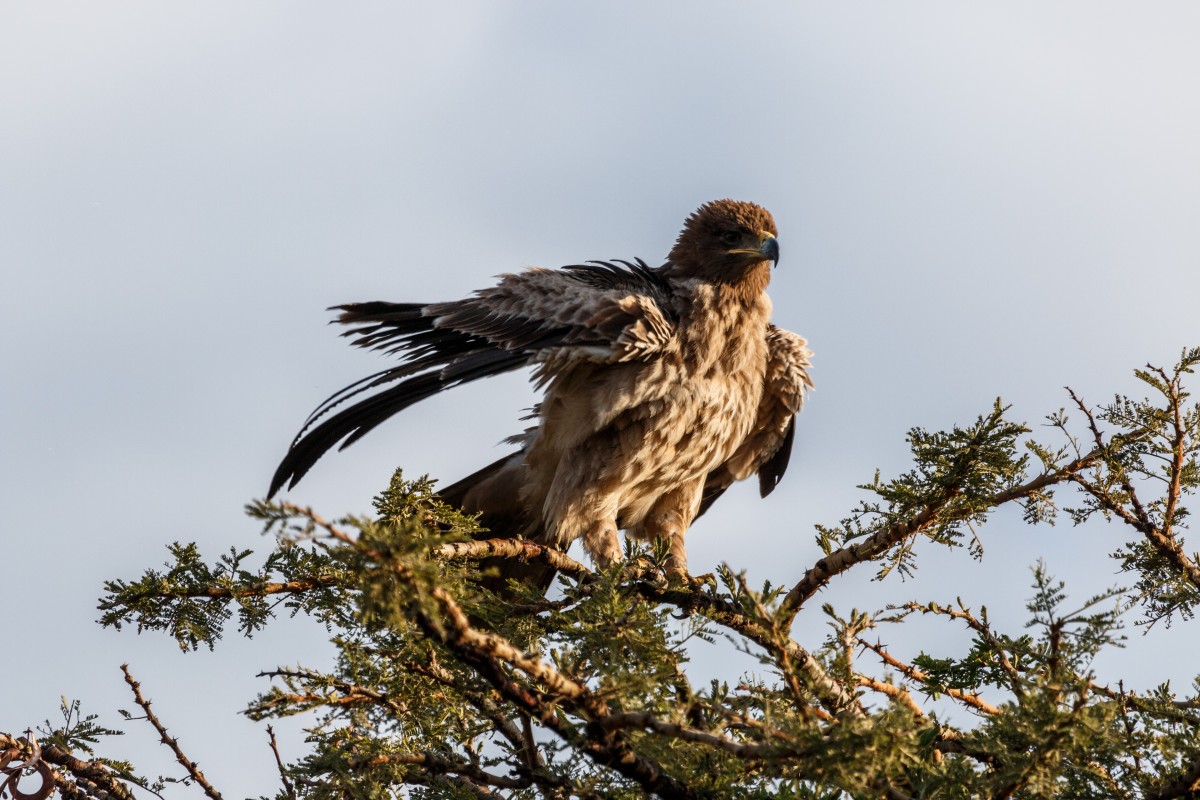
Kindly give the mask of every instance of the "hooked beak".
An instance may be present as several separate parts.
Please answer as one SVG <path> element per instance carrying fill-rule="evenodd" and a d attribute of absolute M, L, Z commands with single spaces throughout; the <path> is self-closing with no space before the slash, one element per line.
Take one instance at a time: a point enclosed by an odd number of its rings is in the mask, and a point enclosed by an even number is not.
<path fill-rule="evenodd" d="M 762 255 L 764 259 L 770 259 L 773 263 L 773 267 L 778 265 L 780 252 L 778 243 L 776 238 L 769 234 L 763 234 L 762 242 L 758 252 Z"/>

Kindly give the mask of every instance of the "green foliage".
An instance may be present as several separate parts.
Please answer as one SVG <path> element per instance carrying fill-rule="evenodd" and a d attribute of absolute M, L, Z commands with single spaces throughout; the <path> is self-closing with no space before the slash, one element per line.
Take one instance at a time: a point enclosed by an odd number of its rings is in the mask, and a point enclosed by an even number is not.
<path fill-rule="evenodd" d="M 752 588 L 746 576 L 722 567 L 713 580 L 672 581 L 665 576 L 663 547 L 631 547 L 626 563 L 598 573 L 532 543 L 489 538 L 473 519 L 440 501 L 429 480 L 405 481 L 398 471 L 375 504 L 376 517 L 328 521 L 306 508 L 261 502 L 247 508 L 274 538 L 264 556 L 236 549 L 208 563 L 193 545 L 172 544 L 169 563 L 133 581 L 111 580 L 100 605 L 103 625 L 167 632 L 184 649 L 215 645 L 233 619 L 246 637 L 264 628 L 279 610 L 311 617 L 328 630 L 336 656 L 327 670 L 284 666 L 264 673 L 273 682 L 246 709 L 255 721 L 302 715 L 311 750 L 282 768 L 280 798 L 822 798 L 1196 798 L 1200 780 L 1200 686 L 1184 692 L 1166 684 L 1137 691 L 1094 671 L 1099 654 L 1123 645 L 1126 622 L 1190 624 L 1200 593 L 1200 571 L 1185 545 L 1186 500 L 1199 481 L 1200 414 L 1183 387 L 1200 358 L 1192 349 L 1172 371 L 1148 368 L 1137 373 L 1153 396 L 1147 399 L 1119 398 L 1095 411 L 1071 394 L 1083 424 L 1077 431 L 1065 410 L 1049 417 L 1059 443 L 1033 442 L 1026 426 L 1007 420 L 1001 402 L 970 425 L 943 432 L 910 431 L 913 469 L 862 487 L 870 496 L 838 525 L 817 527 L 823 556 L 792 585 Z M 1107 519 L 1133 533 L 1113 557 L 1133 583 L 1076 603 L 1040 562 L 1034 567 L 1025 628 L 1003 631 L 967 602 L 912 599 L 875 611 L 813 608 L 815 593 L 844 572 L 870 564 L 876 578 L 912 572 L 925 541 L 983 556 L 979 532 L 996 508 L 1017 503 L 1030 524 Z M 938 617 L 970 633 L 965 652 L 923 653 L 905 664 L 882 641 L 902 642 L 907 621 L 919 615 Z M 516 583 L 497 594 L 480 575 L 481 559 L 547 559 L 560 571 L 559 585 L 548 598 Z M 689 675 L 693 644 L 730 645 L 756 658 L 759 671 L 695 687 Z M 66 725 L 45 735 L 58 749 L 90 754 L 98 738 L 112 732 L 64 703 Z M 127 765 L 95 760 L 91 777 L 64 765 L 66 772 L 118 795 L 123 783 L 138 782 Z M 803 643 L 792 637 L 793 621 L 801 614 L 824 613 L 829 633 L 823 642 Z M 1061 511 L 1054 493 L 1072 487 L 1072 505 Z"/>
<path fill-rule="evenodd" d="M 817 543 L 826 554 L 859 540 L 882 540 L 888 555 L 880 560 L 876 578 L 883 578 L 894 569 L 905 575 L 915 569 L 914 538 L 901 528 L 917 522 L 924 537 L 948 547 L 960 547 L 973 525 L 982 524 L 996 503 L 997 495 L 1019 483 L 1026 472 L 1027 456 L 1016 456 L 1017 439 L 1029 429 L 1004 419 L 1006 409 L 998 398 L 991 412 L 966 428 L 955 426 L 951 431 L 930 433 L 918 427 L 911 430 L 908 436 L 915 464 L 914 469 L 890 481 L 882 481 L 877 472 L 872 483 L 860 487 L 879 498 L 862 502 L 858 508 L 837 527 L 817 525 Z M 982 557 L 982 545 L 972 532 L 968 551 L 977 559 Z"/>
<path fill-rule="evenodd" d="M 1189 510 L 1181 502 L 1200 487 L 1200 404 L 1187 404 L 1191 394 L 1184 387 L 1185 377 L 1193 374 L 1200 361 L 1200 348 L 1185 350 L 1172 370 L 1149 366 L 1134 374 L 1155 393 L 1147 400 L 1119 396 L 1093 413 L 1072 392 L 1072 398 L 1087 420 L 1090 437 L 1101 456 L 1090 476 L 1077 482 L 1083 490 L 1080 505 L 1065 509 L 1077 525 L 1098 515 L 1125 523 L 1136 536 L 1112 553 L 1124 572 L 1132 574 L 1136 581 L 1132 598 L 1146 609 L 1145 623 L 1192 618 L 1200 601 L 1200 568 L 1196 552 L 1187 553 L 1180 538 L 1180 529 L 1186 529 Z M 1065 412 L 1051 418 L 1051 424 L 1063 431 L 1071 446 L 1079 451 L 1079 441 L 1068 432 Z M 1118 431 L 1106 442 L 1099 427 L 1102 422 L 1112 425 Z"/>
<path fill-rule="evenodd" d="M 269 554 L 260 568 L 252 571 L 242 566 L 254 552 L 232 548 L 212 566 L 204 562 L 195 544 L 174 543 L 167 548 L 174 561 L 166 564 L 164 570 L 148 569 L 138 581 L 113 580 L 105 583 L 106 597 L 100 602 L 101 624 L 121 629 L 125 624 L 136 624 L 138 631 L 157 630 L 168 631 L 185 651 L 205 644 L 211 649 L 222 634 L 226 622 L 237 612 L 239 631 L 249 636 L 264 627 L 281 605 L 293 614 L 304 612 L 315 615 L 330 625 L 344 623 L 343 571 L 324 553 L 307 549 L 289 540 L 281 540 L 280 546 Z M 255 506 L 252 511 L 259 516 L 261 507 Z"/>
<path fill-rule="evenodd" d="M 99 723 L 99 717 L 94 714 L 84 715 L 81 711 L 79 701 L 61 697 L 60 702 L 61 724 L 57 726 L 47 720 L 39 730 L 43 744 L 50 744 L 68 751 L 79 751 L 90 755 L 94 753 L 93 747 L 104 737 L 124 735 L 122 731 L 105 727 Z"/>

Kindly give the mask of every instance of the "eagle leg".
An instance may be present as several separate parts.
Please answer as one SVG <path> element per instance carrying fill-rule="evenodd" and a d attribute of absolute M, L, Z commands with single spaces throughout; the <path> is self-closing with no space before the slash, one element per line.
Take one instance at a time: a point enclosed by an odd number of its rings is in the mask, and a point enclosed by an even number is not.
<path fill-rule="evenodd" d="M 617 499 L 597 487 L 569 486 L 564 474 L 555 475 L 554 485 L 546 504 L 547 516 L 555 522 L 547 527 L 543 543 L 564 551 L 576 540 L 581 540 L 585 550 L 597 567 L 604 569 L 621 561 L 623 557 L 617 522 Z M 555 509 L 556 501 L 564 501 L 563 505 Z M 564 490 L 569 488 L 576 489 L 576 493 Z"/>
<path fill-rule="evenodd" d="M 612 565 L 621 561 L 623 557 L 615 515 L 607 518 L 596 519 L 585 527 L 581 536 L 585 550 L 599 568 L 606 569 Z"/>
<path fill-rule="evenodd" d="M 668 579 L 686 581 L 689 576 L 685 543 L 686 532 L 698 512 L 705 481 L 702 476 L 677 487 L 658 498 L 641 524 L 630 531 L 633 535 L 646 540 L 663 539 L 669 548 L 666 571 Z"/>

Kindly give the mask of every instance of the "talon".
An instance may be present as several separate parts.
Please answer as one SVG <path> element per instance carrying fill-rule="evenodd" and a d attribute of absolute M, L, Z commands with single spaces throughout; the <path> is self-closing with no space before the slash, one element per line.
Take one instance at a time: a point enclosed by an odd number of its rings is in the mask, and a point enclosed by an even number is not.
<path fill-rule="evenodd" d="M 652 562 L 644 557 L 639 557 L 625 563 L 622 568 L 622 580 L 641 580 L 650 578 L 656 574 L 656 570 Z"/>
<path fill-rule="evenodd" d="M 686 569 L 676 568 L 672 566 L 668 566 L 665 571 L 665 575 L 669 584 L 674 585 L 691 585 L 694 579 L 687 573 Z"/>

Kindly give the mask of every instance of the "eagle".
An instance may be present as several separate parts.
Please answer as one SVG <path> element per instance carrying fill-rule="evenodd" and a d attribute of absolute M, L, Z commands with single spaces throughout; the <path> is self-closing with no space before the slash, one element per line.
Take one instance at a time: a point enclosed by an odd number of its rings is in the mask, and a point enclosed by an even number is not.
<path fill-rule="evenodd" d="M 558 269 L 533 268 L 500 276 L 497 284 L 458 301 L 434 303 L 366 302 L 335 306 L 355 345 L 403 357 L 398 364 L 366 377 L 331 396 L 310 415 L 276 470 L 268 496 L 297 483 L 323 454 L 339 443 L 346 448 L 400 410 L 443 390 L 473 380 L 528 367 L 542 398 L 532 411 L 533 426 L 508 441 L 518 449 L 439 492 L 445 500 L 477 514 L 493 535 L 523 537 L 564 551 L 578 539 L 595 564 L 605 567 L 621 559 L 620 531 L 642 540 L 664 539 L 668 548 L 667 574 L 687 577 L 684 537 L 690 525 L 734 482 L 757 474 L 762 497 L 774 490 L 788 466 L 797 415 L 811 386 L 807 340 L 770 323 L 772 306 L 766 290 L 780 253 L 772 214 L 757 204 L 723 199 L 704 204 L 687 218 L 664 264 L 654 269 L 641 260 L 591 261 Z M 542 572 L 534 581 L 546 584 L 550 573 Z"/>

